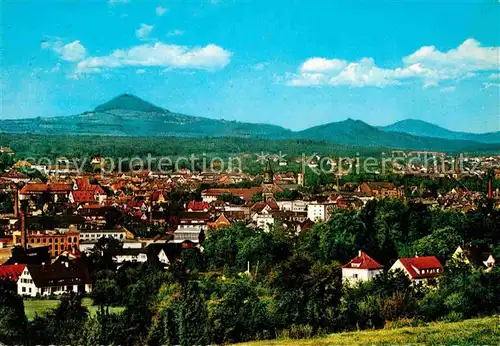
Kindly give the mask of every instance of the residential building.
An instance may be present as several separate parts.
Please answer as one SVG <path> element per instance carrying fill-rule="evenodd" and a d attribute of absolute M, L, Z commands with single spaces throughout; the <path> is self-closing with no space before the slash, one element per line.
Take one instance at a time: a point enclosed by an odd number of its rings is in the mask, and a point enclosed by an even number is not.
<path fill-rule="evenodd" d="M 397 260 L 390 269 L 390 271 L 401 269 L 410 279 L 410 280 L 416 284 L 432 285 L 436 285 L 436 278 L 443 272 L 443 268 L 439 260 L 434 256 L 426 256 L 418 257 L 419 256 L 411 258 L 402 258 Z"/>
<path fill-rule="evenodd" d="M 458 246 L 451 258 L 473 266 L 479 268 L 487 270 L 491 270 L 496 264 L 496 260 L 493 255 L 490 248 L 487 244 L 475 245 L 468 244 L 470 245 Z"/>
<path fill-rule="evenodd" d="M 204 237 L 203 226 L 198 224 L 179 224 L 177 228 L 174 232 L 174 238 L 172 242 L 177 243 L 181 243 L 187 240 L 197 244 L 203 239 L 199 239 Z"/>
<path fill-rule="evenodd" d="M 362 192 L 370 197 L 396 197 L 400 196 L 400 193 L 394 184 L 385 182 L 363 182 L 358 188 L 358 192 Z"/>
<path fill-rule="evenodd" d="M 321 222 L 328 221 L 331 215 L 333 207 L 335 209 L 335 203 L 331 202 L 313 202 L 308 204 L 307 209 L 307 216 L 311 221 L 316 222 L 320 221 Z"/>
<path fill-rule="evenodd" d="M 26 266 L 26 264 L 14 264 L 10 265 L 0 265 L 0 280 L 7 280 L 16 283 L 23 272 Z"/>
<path fill-rule="evenodd" d="M 276 202 L 281 210 L 287 211 L 298 212 L 307 212 L 307 208 L 309 203 L 308 201 L 298 200 L 292 200 L 290 201 L 278 201 Z"/>
<path fill-rule="evenodd" d="M 383 266 L 381 265 L 367 254 L 360 250 L 357 256 L 348 263 L 342 266 L 342 278 L 344 282 L 355 283 L 361 281 L 368 281 L 372 279 L 383 272 Z"/>
<path fill-rule="evenodd" d="M 46 263 L 39 265 L 27 265 L 24 269 L 17 282 L 17 288 L 18 294 L 24 296 L 49 295 L 53 294 L 58 295 L 70 292 L 81 293 L 89 293 L 92 289 L 92 281 L 87 268 L 81 260 L 75 260 L 74 261 L 56 262 L 52 264 Z"/>

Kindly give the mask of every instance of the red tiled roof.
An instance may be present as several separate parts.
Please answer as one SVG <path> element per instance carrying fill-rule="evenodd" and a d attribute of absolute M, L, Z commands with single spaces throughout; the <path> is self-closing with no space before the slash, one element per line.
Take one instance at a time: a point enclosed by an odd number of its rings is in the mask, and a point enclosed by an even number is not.
<path fill-rule="evenodd" d="M 5 173 L 1 174 L 1 177 L 8 178 L 12 178 L 25 179 L 29 177 L 25 174 L 12 169 Z"/>
<path fill-rule="evenodd" d="M 354 258 L 348 263 L 346 265 L 342 266 L 342 268 L 363 269 L 373 270 L 377 269 L 381 269 L 384 267 L 381 265 L 368 255 L 360 250 L 360 254 Z"/>
<path fill-rule="evenodd" d="M 94 194 L 94 192 L 92 191 L 82 191 L 76 190 L 78 191 L 72 191 L 73 198 L 76 203 L 92 202 L 95 201 Z"/>
<path fill-rule="evenodd" d="M 70 192 L 73 188 L 72 184 L 56 183 L 48 185 L 51 192 Z"/>
<path fill-rule="evenodd" d="M 209 210 L 210 207 L 208 203 L 207 202 L 197 201 L 191 201 L 188 203 L 187 210 L 192 211 L 204 211 Z"/>
<path fill-rule="evenodd" d="M 7 279 L 16 282 L 24 270 L 26 266 L 25 264 L 15 264 L 13 265 L 0 265 L 0 278 L 3 279 Z"/>
<path fill-rule="evenodd" d="M 90 182 L 88 178 L 77 178 L 76 181 L 76 183 L 78 190 L 89 190 L 90 188 Z"/>
<path fill-rule="evenodd" d="M 33 184 L 28 184 L 24 186 L 23 187 L 20 191 L 20 194 L 39 193 L 43 192 L 48 191 L 48 185 L 41 183 L 31 183 Z"/>
<path fill-rule="evenodd" d="M 398 260 L 401 262 L 412 278 L 427 277 L 438 276 L 441 272 L 442 266 L 438 259 L 434 256 L 422 256 L 424 257 L 402 258 Z M 421 270 L 434 269 L 438 269 L 439 267 L 440 271 L 422 273 Z M 416 269 L 421 273 L 417 273 Z"/>

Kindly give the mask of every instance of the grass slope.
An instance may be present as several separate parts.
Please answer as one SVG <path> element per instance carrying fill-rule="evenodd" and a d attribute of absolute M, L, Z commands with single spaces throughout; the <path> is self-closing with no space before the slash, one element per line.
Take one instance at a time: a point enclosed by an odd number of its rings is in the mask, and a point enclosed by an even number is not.
<path fill-rule="evenodd" d="M 28 299 L 24 301 L 25 313 L 28 319 L 28 320 L 32 320 L 36 314 L 41 315 L 45 314 L 48 311 L 57 307 L 60 301 L 59 300 L 41 299 Z M 93 305 L 92 298 L 84 298 L 82 301 L 82 305 L 86 307 L 89 311 L 89 315 L 95 315 L 100 307 Z M 112 307 L 108 310 L 112 313 L 118 313 L 123 311 L 124 307 Z"/>
<path fill-rule="evenodd" d="M 410 344 L 429 345 L 498 345 L 500 341 L 500 316 L 496 316 L 484 318 L 473 319 L 457 322 L 437 322 L 421 327 L 411 327 L 353 332 L 348 332 L 329 335 L 328 337 L 298 340 L 291 340 L 287 339 L 279 340 L 269 340 L 239 344 L 249 346 L 266 346 L 270 345 L 279 346 L 304 346 L 349 345 L 406 345 Z"/>

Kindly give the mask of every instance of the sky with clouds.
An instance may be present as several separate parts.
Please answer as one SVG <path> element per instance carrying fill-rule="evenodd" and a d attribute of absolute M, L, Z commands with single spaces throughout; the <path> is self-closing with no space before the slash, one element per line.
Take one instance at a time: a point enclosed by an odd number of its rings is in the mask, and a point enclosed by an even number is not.
<path fill-rule="evenodd" d="M 421 119 L 455 130 L 475 132 L 500 131 L 500 3 L 496 0 L 458 1 L 332 1 L 246 0 L 164 1 L 114 0 L 69 2 L 52 0 L 27 2 L 8 0 L 0 3 L 2 14 L 0 52 L 1 119 L 28 117 L 69 115 L 87 111 L 119 94 L 131 93 L 172 111 L 212 118 L 277 124 L 295 130 L 348 118 L 359 119 L 373 125 L 384 125 L 407 118 Z"/>

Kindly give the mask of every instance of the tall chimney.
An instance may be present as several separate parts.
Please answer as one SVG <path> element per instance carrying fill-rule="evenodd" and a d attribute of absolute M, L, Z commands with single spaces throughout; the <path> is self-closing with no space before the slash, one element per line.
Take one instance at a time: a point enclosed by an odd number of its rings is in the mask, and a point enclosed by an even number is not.
<path fill-rule="evenodd" d="M 19 216 L 19 211 L 18 186 L 19 185 L 15 184 L 13 185 L 14 209 L 14 214 L 15 218 L 18 218 Z"/>
<path fill-rule="evenodd" d="M 26 250 L 27 244 L 26 225 L 26 214 L 23 210 L 20 215 L 21 221 L 21 245 L 24 250 Z"/>
<path fill-rule="evenodd" d="M 487 195 L 488 199 L 492 199 L 493 198 L 493 194 L 492 177 L 492 172 L 490 172 L 488 176 L 488 191 Z"/>

